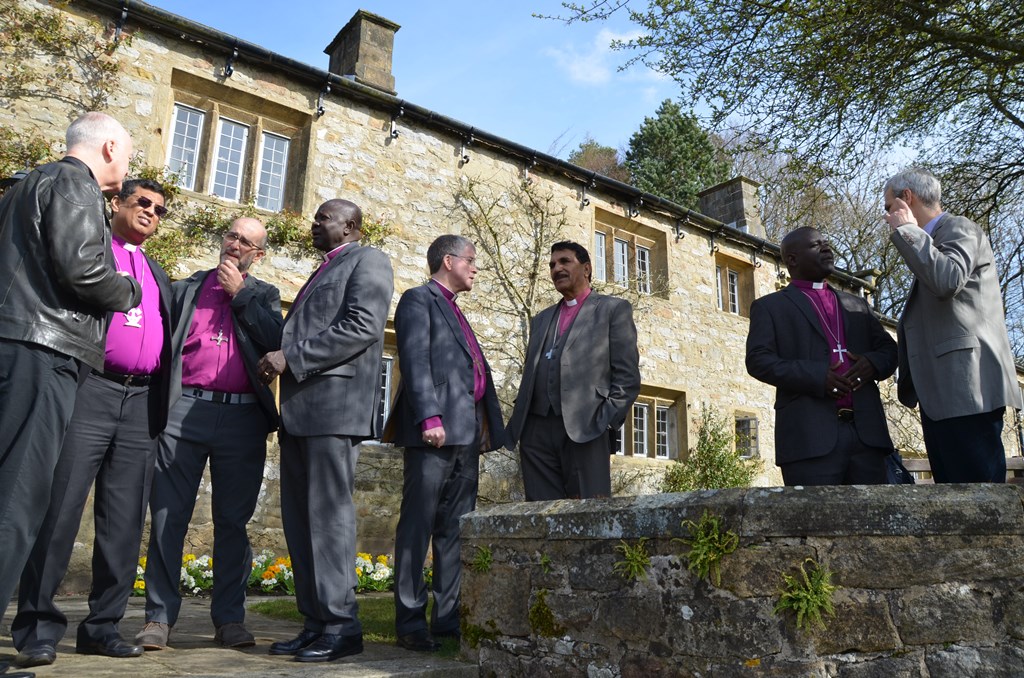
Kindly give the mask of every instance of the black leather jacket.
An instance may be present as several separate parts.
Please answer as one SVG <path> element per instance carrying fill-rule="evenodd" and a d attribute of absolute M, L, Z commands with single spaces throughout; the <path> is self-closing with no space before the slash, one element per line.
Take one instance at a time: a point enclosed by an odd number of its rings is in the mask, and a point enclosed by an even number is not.
<path fill-rule="evenodd" d="M 103 370 L 106 332 L 105 314 L 109 311 L 126 312 L 141 302 L 141 287 L 135 279 L 122 276 L 116 271 L 110 245 L 111 235 L 102 194 L 88 166 L 74 158 L 66 157 L 60 161 L 41 166 L 8 190 L 0 201 L 0 338 L 38 344 L 75 358 L 96 369 Z"/>

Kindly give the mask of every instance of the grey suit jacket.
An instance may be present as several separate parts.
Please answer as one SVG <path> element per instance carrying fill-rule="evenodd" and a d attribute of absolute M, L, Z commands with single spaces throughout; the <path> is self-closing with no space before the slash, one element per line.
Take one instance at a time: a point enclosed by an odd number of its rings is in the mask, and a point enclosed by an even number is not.
<path fill-rule="evenodd" d="M 591 292 L 568 332 L 561 355 L 560 365 L 562 413 L 567 434 L 574 442 L 583 443 L 593 440 L 609 429 L 616 429 L 621 426 L 640 390 L 641 383 L 636 329 L 632 314 L 632 307 L 627 300 Z M 558 303 L 540 312 L 531 322 L 530 337 L 523 374 L 513 412 L 506 430 L 506 446 L 512 449 L 519 440 L 530 408 L 536 374 L 545 349 L 544 341 L 552 324 L 558 320 Z"/>
<path fill-rule="evenodd" d="M 379 412 L 383 335 L 393 292 L 393 273 L 389 257 L 380 250 L 355 243 L 346 246 L 317 278 L 315 272 L 299 294 L 301 298 L 290 310 L 285 320 L 282 343 L 287 369 L 281 376 L 281 413 L 284 430 L 294 436 L 342 435 L 362 439 L 377 437 L 380 433 Z"/>
<path fill-rule="evenodd" d="M 472 354 L 456 315 L 438 287 L 433 282 L 407 290 L 402 296 L 395 312 L 395 323 L 401 380 L 394 404 L 382 440 L 404 447 L 423 446 L 421 423 L 428 418 L 440 415 L 445 431 L 445 445 L 469 445 L 474 441 L 477 431 L 474 396 L 474 374 Z M 489 365 L 485 357 L 486 388 L 482 402 L 485 414 L 484 429 L 481 450 L 488 451 L 502 447 L 504 440 L 504 424 Z"/>
<path fill-rule="evenodd" d="M 824 392 L 827 373 L 835 358 L 831 351 L 835 346 L 827 340 L 812 304 L 800 289 L 792 285 L 758 299 L 752 304 L 746 348 L 746 366 L 750 375 L 761 381 L 776 386 L 775 457 L 778 465 L 826 455 L 834 448 L 838 437 L 836 402 Z M 847 348 L 866 359 L 874 366 L 878 381 L 891 376 L 897 367 L 897 344 L 883 327 L 863 298 L 834 290 L 840 303 Z M 857 432 L 863 444 L 891 450 L 892 445 L 877 384 L 872 381 L 853 392 L 853 404 Z"/>
<path fill-rule="evenodd" d="M 1020 410 L 1022 405 L 1013 358 L 1007 334 L 998 278 L 990 243 L 982 229 L 967 218 L 944 214 L 937 223 L 931 236 L 918 226 L 904 225 L 891 234 L 891 240 L 916 277 L 898 325 L 899 355 L 898 395 L 901 402 L 909 407 L 919 404 L 930 419 L 937 420 L 988 412 L 1007 405 Z"/>
<path fill-rule="evenodd" d="M 268 386 L 263 385 L 256 373 L 256 364 L 265 353 L 280 349 L 283 320 L 281 310 L 279 289 L 248 274 L 243 288 L 231 301 L 232 319 L 236 338 L 251 385 L 267 418 L 270 431 L 276 430 L 280 424 L 273 393 Z M 208 275 L 216 275 L 214 270 L 196 272 L 188 278 L 172 284 L 174 299 L 172 314 L 175 323 L 172 338 L 173 359 L 170 380 L 170 404 L 176 403 L 181 394 L 181 358 L 183 346 L 188 334 L 195 309 L 196 297 Z"/>

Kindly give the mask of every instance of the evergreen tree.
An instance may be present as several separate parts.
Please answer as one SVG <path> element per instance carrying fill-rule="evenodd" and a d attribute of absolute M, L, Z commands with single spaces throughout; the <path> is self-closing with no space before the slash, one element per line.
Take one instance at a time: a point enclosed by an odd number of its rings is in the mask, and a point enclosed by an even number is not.
<path fill-rule="evenodd" d="M 654 118 L 646 117 L 639 130 L 631 136 L 624 164 L 632 174 L 633 184 L 637 187 L 691 209 L 698 208 L 697 192 L 728 179 L 731 168 L 730 159 L 712 135 L 702 128 L 693 113 L 683 113 L 679 105 L 667 99 L 659 107 Z"/>

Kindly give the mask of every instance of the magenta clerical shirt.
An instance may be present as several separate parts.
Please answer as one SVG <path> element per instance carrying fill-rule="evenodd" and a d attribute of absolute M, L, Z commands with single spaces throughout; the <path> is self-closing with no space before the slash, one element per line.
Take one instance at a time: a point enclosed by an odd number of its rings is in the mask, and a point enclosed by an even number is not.
<path fill-rule="evenodd" d="M 823 282 L 816 282 L 800 280 L 791 280 L 792 284 L 804 293 L 813 307 L 830 348 L 830 364 L 834 366 L 839 363 L 838 374 L 844 374 L 852 368 L 852 363 L 846 353 L 836 353 L 839 348 L 846 350 L 847 346 L 844 326 L 842 320 L 842 315 L 836 294 Z M 837 408 L 853 408 L 852 392 L 837 400 L 836 404 Z M 843 356 L 842 362 L 838 357 Z"/>
<path fill-rule="evenodd" d="M 487 377 L 484 367 L 484 358 L 474 333 L 465 317 L 456 303 L 457 295 L 442 284 L 436 280 L 431 280 L 432 284 L 436 285 L 451 308 L 457 319 L 469 347 L 474 369 L 474 402 L 478 403 L 484 397 Z M 434 416 L 423 421 L 421 425 L 423 431 L 442 426 L 442 417 Z"/>
<path fill-rule="evenodd" d="M 163 319 L 160 312 L 160 292 L 150 267 L 141 250 L 135 245 L 127 243 L 116 234 L 112 239 L 112 250 L 118 271 L 126 272 L 140 282 L 142 290 L 142 303 L 125 313 L 113 312 L 107 335 L 104 370 L 122 374 L 147 375 L 155 373 L 159 368 L 164 336 Z"/>
<path fill-rule="evenodd" d="M 326 269 L 332 260 L 342 252 L 345 247 L 352 242 L 348 242 L 341 245 L 328 252 L 323 255 L 324 260 L 307 282 L 300 290 L 293 302 L 292 308 L 297 307 L 301 300 L 314 283 Z"/>
<path fill-rule="evenodd" d="M 232 393 L 254 393 L 253 389 L 246 371 L 242 355 L 235 336 L 230 296 L 218 282 L 216 272 L 212 270 L 204 281 L 197 297 L 191 324 L 182 351 L 182 386 L 197 387 L 205 390 Z"/>
<path fill-rule="evenodd" d="M 572 300 L 562 300 L 559 305 L 558 328 L 559 337 L 566 332 L 578 314 L 584 302 L 592 291 L 589 287 Z"/>

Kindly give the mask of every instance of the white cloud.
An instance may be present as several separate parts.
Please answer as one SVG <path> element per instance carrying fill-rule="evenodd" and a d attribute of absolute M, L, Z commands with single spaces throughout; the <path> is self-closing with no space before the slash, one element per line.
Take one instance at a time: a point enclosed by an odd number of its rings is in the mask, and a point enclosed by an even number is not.
<path fill-rule="evenodd" d="M 609 45 L 615 40 L 627 41 L 642 35 L 639 31 L 619 33 L 606 29 L 601 29 L 594 37 L 590 44 L 581 49 L 572 43 L 561 47 L 549 47 L 544 50 L 544 54 L 551 57 L 557 67 L 561 70 L 575 83 L 586 85 L 604 85 L 610 82 L 617 73 L 618 66 L 626 60 L 624 53 L 612 51 Z M 646 73 L 652 73 L 645 68 Z"/>

